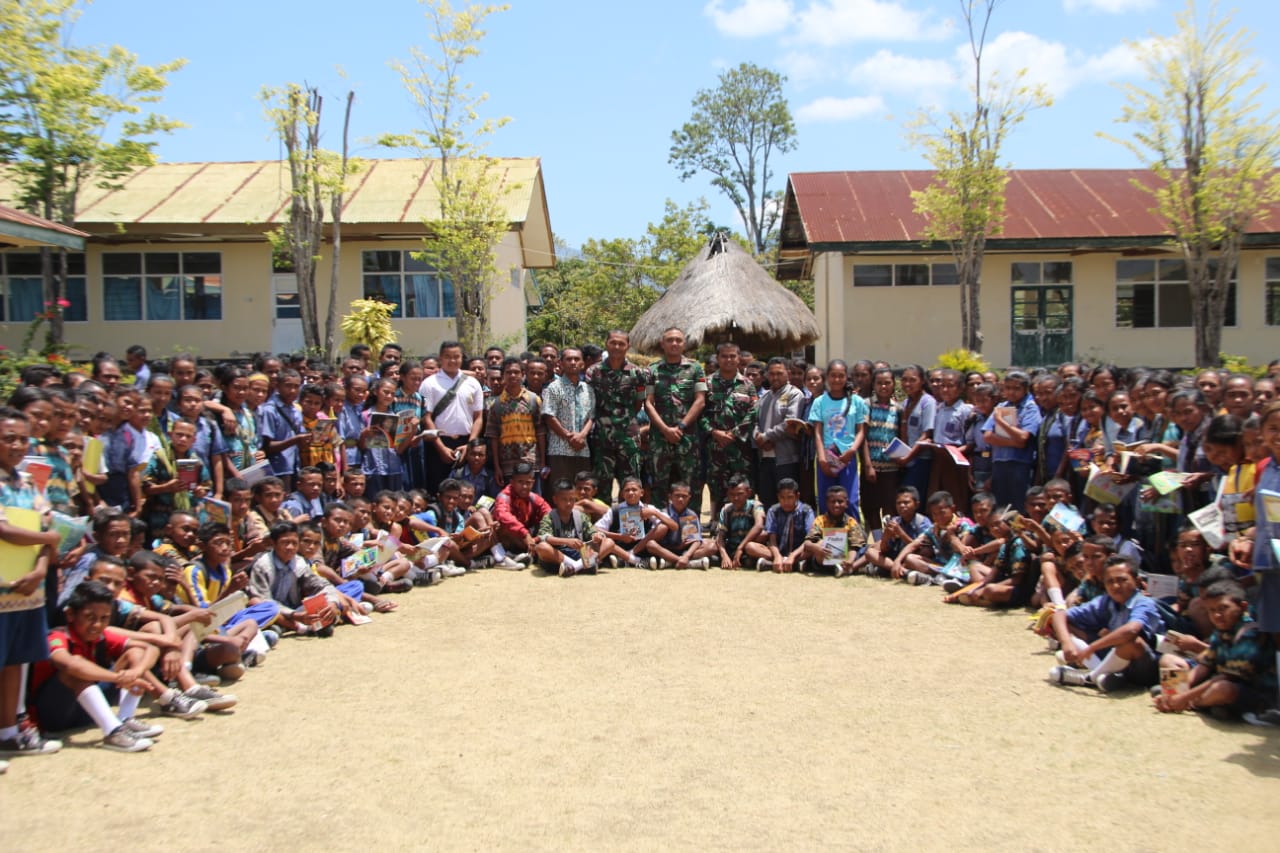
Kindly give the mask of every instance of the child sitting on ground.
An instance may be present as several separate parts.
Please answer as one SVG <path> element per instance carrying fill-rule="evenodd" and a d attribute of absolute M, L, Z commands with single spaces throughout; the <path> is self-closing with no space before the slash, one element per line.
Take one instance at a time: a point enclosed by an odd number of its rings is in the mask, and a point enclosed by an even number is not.
<path fill-rule="evenodd" d="M 769 508 L 765 518 L 764 531 L 767 538 L 770 556 L 757 560 L 757 571 L 771 568 L 774 572 L 789 573 L 795 570 L 805 550 L 805 541 L 815 517 L 812 507 L 800 500 L 799 485 L 794 479 L 785 478 L 778 481 L 777 488 L 778 503 Z"/>
<path fill-rule="evenodd" d="M 590 471 L 579 471 L 575 477 L 575 482 L 579 496 L 577 508 L 586 514 L 595 522 L 609 509 L 608 503 L 598 498 L 598 480 Z"/>
<path fill-rule="evenodd" d="M 716 552 L 716 543 L 704 537 L 698 513 L 689 507 L 692 495 L 690 486 L 685 483 L 673 483 L 668 492 L 668 504 L 665 515 L 675 523 L 675 529 L 668 531 L 665 537 L 650 542 L 648 548 L 654 556 L 650 558 L 650 568 L 709 569 L 710 559 Z M 587 499 L 586 503 L 599 505 L 594 501 Z M 579 509 L 583 501 L 579 500 Z"/>
<path fill-rule="evenodd" d="M 623 480 L 620 492 L 620 501 L 609 509 L 596 523 L 596 528 L 617 547 L 617 554 L 607 554 L 613 561 L 636 567 L 645 566 L 656 569 L 656 564 L 649 564 L 647 558 L 652 555 L 649 551 L 649 544 L 678 529 L 675 522 L 652 505 L 642 502 L 643 486 L 638 478 L 628 477 Z"/>
<path fill-rule="evenodd" d="M 323 637 L 331 636 L 338 613 L 338 591 L 331 583 L 313 571 L 305 559 L 298 554 L 300 539 L 297 525 L 287 521 L 277 521 L 269 531 L 273 550 L 261 555 L 252 565 L 249 589 L 252 603 L 274 601 L 281 607 L 278 625 L 301 635 L 310 633 Z M 320 606 L 308 610 L 303 601 L 321 594 L 325 600 Z"/>
<path fill-rule="evenodd" d="M 904 548 L 924 534 L 932 527 L 932 522 L 919 511 L 919 493 L 914 486 L 903 486 L 898 489 L 895 498 L 895 505 L 898 515 L 882 520 L 882 538 L 868 547 L 862 558 L 854 561 L 853 571 L 863 570 L 868 576 L 879 577 L 892 576 L 893 567 Z"/>
<path fill-rule="evenodd" d="M 470 483 L 478 496 L 496 497 L 499 490 L 495 479 L 488 466 L 487 449 L 484 439 L 475 439 L 467 444 L 466 453 L 461 462 L 449 474 L 450 478 Z"/>
<path fill-rule="evenodd" d="M 1219 708 L 1232 715 L 1258 713 L 1272 706 L 1276 695 L 1277 686 L 1272 636 L 1259 630 L 1256 622 L 1251 617 L 1243 588 L 1233 581 L 1221 581 L 1211 585 L 1202 593 L 1208 615 L 1215 629 L 1209 640 L 1208 649 L 1201 657 L 1189 680 L 1190 689 L 1184 692 L 1156 696 L 1155 705 L 1162 712 L 1177 712 L 1187 709 Z"/>
<path fill-rule="evenodd" d="M 857 519 L 848 513 L 849 497 L 847 490 L 841 485 L 832 485 L 827 490 L 825 498 L 826 512 L 815 517 L 804 546 L 804 556 L 814 565 L 832 565 L 836 579 L 852 573 L 852 567 L 865 550 L 867 537 Z"/>
<path fill-rule="evenodd" d="M 768 547 L 760 540 L 764 527 L 764 509 L 751 497 L 752 487 L 746 475 L 733 475 L 727 482 L 726 504 L 720 509 L 716 534 L 716 543 L 720 558 L 721 569 L 735 570 L 771 555 Z"/>
<path fill-rule="evenodd" d="M 971 575 L 979 584 L 974 588 L 949 594 L 942 599 L 947 603 L 994 607 L 1018 607 L 1027 605 L 1035 591 L 1038 574 L 1038 564 L 1029 556 L 1025 540 L 1013 532 L 1006 517 L 992 512 L 987 518 L 986 527 L 997 546 L 996 558 L 988 564 L 970 564 Z"/>
<path fill-rule="evenodd" d="M 104 736 L 103 746 L 116 751 L 135 752 L 149 749 L 155 741 L 141 733 L 155 731 L 151 726 L 133 719 L 143 694 L 149 689 L 144 677 L 158 658 L 158 649 L 144 643 L 132 643 L 121 634 L 109 628 L 113 597 L 111 590 L 99 582 L 86 580 L 78 585 L 67 600 L 66 627 L 50 631 L 48 638 L 50 657 L 34 667 L 30 696 L 33 715 L 43 730 L 60 731 L 95 723 L 100 727 Z M 104 682 L 120 692 L 120 714 L 115 713 L 102 686 Z"/>
<path fill-rule="evenodd" d="M 930 496 L 927 507 L 932 523 L 930 527 L 905 546 L 894 561 L 890 573 L 895 579 L 903 579 L 911 585 L 926 585 L 936 583 L 943 586 L 948 594 L 958 591 L 968 581 L 969 571 L 961 562 L 961 553 L 966 547 L 965 540 L 973 531 L 972 523 L 956 514 L 954 500 L 948 492 L 940 491 Z"/>
<path fill-rule="evenodd" d="M 1072 608 L 1053 612 L 1050 622 L 1054 637 L 1060 642 L 1062 664 L 1051 668 L 1048 678 L 1051 683 L 1062 685 L 1091 686 L 1103 692 L 1112 692 L 1128 684 L 1147 687 L 1159 682 L 1159 670 L 1155 651 L 1157 634 L 1165 629 L 1154 601 L 1141 592 L 1138 585 L 1138 565 L 1130 558 L 1118 555 L 1109 559 L 1104 572 L 1106 595 Z"/>
<path fill-rule="evenodd" d="M 539 530 L 539 541 L 534 548 L 534 554 L 543 569 L 549 573 L 555 573 L 562 577 L 569 577 L 581 573 L 595 574 L 598 559 L 593 542 L 597 543 L 606 557 L 610 552 L 619 550 L 615 544 L 597 531 L 586 514 L 576 508 L 577 489 L 568 479 L 560 479 L 552 486 L 552 510 L 541 519 Z"/>

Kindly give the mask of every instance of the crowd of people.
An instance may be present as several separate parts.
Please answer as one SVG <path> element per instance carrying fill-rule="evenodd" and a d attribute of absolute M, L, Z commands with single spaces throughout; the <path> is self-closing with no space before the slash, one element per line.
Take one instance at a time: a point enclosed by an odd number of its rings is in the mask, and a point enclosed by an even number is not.
<path fill-rule="evenodd" d="M 136 712 L 145 698 L 163 714 L 185 717 L 231 708 L 237 698 L 221 689 L 263 663 L 284 634 L 327 636 L 341 623 L 366 624 L 414 588 L 484 568 L 537 569 L 559 578 L 596 573 L 601 567 L 794 571 L 879 577 L 939 588 L 946 604 L 1029 608 L 1029 624 L 1057 652 L 1050 682 L 1107 691 L 1148 687 L 1161 711 L 1196 709 L 1264 725 L 1280 723 L 1276 682 L 1280 597 L 1280 405 L 1275 399 L 1280 360 L 1264 378 L 1206 370 L 1194 376 L 1102 365 L 989 373 L 835 359 L 823 368 L 782 356 L 759 361 L 735 343 L 720 343 L 706 365 L 687 357 L 685 334 L 672 327 L 652 365 L 635 364 L 626 332 L 612 331 L 603 344 L 510 354 L 495 346 L 469 359 L 457 342 L 445 341 L 432 356 L 408 359 L 400 346 L 355 347 L 337 370 L 301 356 L 270 355 L 205 369 L 189 354 L 150 363 L 143 347 L 96 355 L 88 372 L 29 366 L 0 414 L 0 665 L 0 755 L 56 753 L 61 730 L 97 725 L 108 749 L 148 750 L 164 729 Z"/>

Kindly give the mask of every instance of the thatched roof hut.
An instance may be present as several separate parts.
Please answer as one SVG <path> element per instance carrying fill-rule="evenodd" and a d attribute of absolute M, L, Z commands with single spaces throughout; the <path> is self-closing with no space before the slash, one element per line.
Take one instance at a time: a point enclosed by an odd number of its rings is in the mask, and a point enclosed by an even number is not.
<path fill-rule="evenodd" d="M 821 333 L 813 315 L 800 298 L 783 287 L 736 242 L 720 232 L 686 265 L 677 279 L 637 322 L 630 335 L 632 347 L 641 352 L 659 352 L 662 332 L 676 326 L 685 332 L 688 347 L 731 340 L 756 353 L 780 352 L 795 349 L 816 341 Z"/>

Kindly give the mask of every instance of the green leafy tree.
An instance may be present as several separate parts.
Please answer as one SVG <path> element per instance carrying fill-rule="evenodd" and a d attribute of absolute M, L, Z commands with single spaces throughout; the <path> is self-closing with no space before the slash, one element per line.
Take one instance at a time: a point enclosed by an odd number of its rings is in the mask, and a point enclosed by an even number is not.
<path fill-rule="evenodd" d="M 667 199 L 662 220 L 648 225 L 643 238 L 588 239 L 575 258 L 563 244 L 558 247 L 556 268 L 537 274 L 543 305 L 530 311 L 528 326 L 529 340 L 564 345 L 592 342 L 603 343 L 610 329 L 630 329 L 704 245 L 707 203 L 703 200 L 681 207 Z"/>
<path fill-rule="evenodd" d="M 348 135 L 354 92 L 348 92 L 345 103 L 341 153 L 327 152 L 319 146 L 323 99 L 316 88 L 291 83 L 283 88 L 264 88 L 260 95 L 268 119 L 284 145 L 290 172 L 290 209 L 288 222 L 270 235 L 274 247 L 290 260 L 297 278 L 300 311 L 305 345 L 309 351 L 322 353 L 325 359 L 332 358 L 338 322 L 338 292 L 341 249 L 341 216 L 347 178 L 360 168 L 349 156 Z M 316 279 L 325 222 L 326 202 L 329 208 L 332 239 L 331 272 L 323 335 L 320 328 L 320 313 Z"/>
<path fill-rule="evenodd" d="M 134 54 L 121 46 L 85 47 L 70 43 L 71 29 L 83 9 L 77 0 L 0 0 L 0 147 L 18 187 L 17 205 L 55 222 L 73 225 L 79 194 L 84 186 L 110 187 L 134 169 L 154 163 L 154 137 L 179 127 L 180 123 L 149 111 L 148 106 L 159 101 L 170 75 L 186 63 L 181 59 L 155 66 L 141 65 Z M 44 250 L 44 298 L 51 311 L 48 345 L 60 345 L 63 339 L 61 307 L 65 302 L 66 252 Z"/>
<path fill-rule="evenodd" d="M 480 352 L 489 340 L 490 305 L 498 282 L 494 247 L 509 228 L 502 198 L 515 187 L 503 185 L 497 161 L 483 153 L 490 138 L 509 118 L 482 118 L 479 114 L 488 94 L 473 92 L 472 85 L 460 76 L 465 63 L 480 54 L 479 45 L 487 33 L 481 28 L 488 17 L 510 7 L 475 4 L 456 9 L 446 0 L 422 0 L 434 50 L 429 52 L 413 47 L 409 60 L 392 62 L 426 126 L 407 135 L 383 137 L 382 144 L 415 149 L 437 167 L 433 171 L 439 202 L 439 217 L 426 221 L 432 235 L 424 241 L 423 257 L 451 281 L 455 296 L 458 337 L 467 351 Z"/>
<path fill-rule="evenodd" d="M 1007 171 L 1001 160 L 1001 151 L 1010 133 L 1032 109 L 1050 105 L 1051 100 L 1043 88 L 1024 85 L 1022 73 L 1006 84 L 994 74 L 986 77 L 983 62 L 985 43 L 992 15 L 1002 0 L 960 0 L 961 15 L 967 27 L 974 75 L 969 90 L 972 101 L 966 109 L 949 111 L 944 115 L 920 113 L 910 125 L 907 136 L 936 171 L 931 182 L 924 190 L 912 192 L 915 210 L 926 218 L 925 241 L 946 243 L 955 259 L 959 284 L 962 347 L 980 354 L 983 344 L 980 302 L 980 278 L 987 239 L 999 233 L 1003 224 Z"/>
<path fill-rule="evenodd" d="M 755 254 L 763 255 L 773 241 L 781 208 L 779 191 L 769 190 L 774 174 L 769 158 L 795 149 L 797 142 L 795 125 L 781 87 L 787 78 L 776 72 L 747 62 L 720 74 L 718 87 L 698 91 L 692 102 L 693 112 L 689 121 L 673 132 L 669 160 L 679 170 L 682 181 L 703 172 L 712 176 L 712 184 L 732 201 L 747 231 L 747 238 Z"/>
<path fill-rule="evenodd" d="M 1186 261 L 1192 309 L 1196 366 L 1208 367 L 1218 364 L 1229 289 L 1243 238 L 1255 215 L 1280 198 L 1280 179 L 1273 168 L 1280 150 L 1280 114 L 1260 114 L 1259 100 L 1265 87 L 1256 80 L 1259 64 L 1248 55 L 1249 35 L 1243 30 L 1231 30 L 1231 16 L 1219 17 L 1215 2 L 1202 22 L 1192 1 L 1176 17 L 1177 31 L 1172 37 L 1137 46 L 1147 77 L 1147 87 L 1125 85 L 1126 103 L 1118 122 L 1132 126 L 1133 137 L 1118 141 L 1150 166 L 1157 179 L 1155 185 L 1137 184 L 1154 195 L 1154 210 L 1164 219 Z"/>

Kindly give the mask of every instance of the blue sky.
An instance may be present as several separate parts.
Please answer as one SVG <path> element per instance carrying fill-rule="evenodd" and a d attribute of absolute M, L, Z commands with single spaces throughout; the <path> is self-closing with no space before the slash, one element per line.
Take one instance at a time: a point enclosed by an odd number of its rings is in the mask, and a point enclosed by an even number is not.
<path fill-rule="evenodd" d="M 490 96 L 487 113 L 513 119 L 494 139 L 491 154 L 542 157 L 553 229 L 573 247 L 589 238 L 639 237 L 648 222 L 661 218 L 667 197 L 681 204 L 706 196 L 716 223 L 733 223 L 732 208 L 700 177 L 683 183 L 667 161 L 671 131 L 687 119 L 695 91 L 715 85 L 719 71 L 747 60 L 787 74 L 786 94 L 798 123 L 798 149 L 779 160 L 773 185 L 782 188 L 788 171 L 921 168 L 926 164 L 904 143 L 902 125 L 921 105 L 954 105 L 963 94 L 959 56 L 966 47 L 955 0 L 654 0 L 642 4 L 571 0 L 512 0 L 511 9 L 490 19 L 482 55 L 469 63 L 465 75 Z M 189 125 L 158 141 L 162 161 L 267 159 L 281 156 L 256 99 L 261 87 L 301 80 L 319 86 L 327 101 L 327 145 L 339 144 L 341 100 L 349 87 L 357 92 L 352 135 L 361 156 L 394 156 L 371 142 L 379 134 L 405 131 L 421 124 L 389 61 L 429 42 L 421 8 L 412 0 L 368 0 L 360 5 L 323 0 L 224 0 L 200 3 L 151 0 L 95 0 L 75 27 L 75 42 L 124 45 L 149 64 L 185 56 L 189 65 L 174 76 L 159 110 Z M 1054 93 L 1055 105 L 1030 115 L 1007 146 L 1008 163 L 1022 168 L 1127 167 L 1137 164 L 1123 147 L 1097 137 L 1099 131 L 1125 132 L 1113 123 L 1123 100 L 1113 84 L 1142 81 L 1127 42 L 1170 32 L 1183 0 L 1006 0 L 994 19 L 988 57 L 1007 73 L 1022 67 Z M 1277 67 L 1266 55 L 1280 37 L 1280 5 L 1271 0 L 1240 0 L 1234 23 L 1252 31 L 1268 109 L 1280 106 Z"/>

